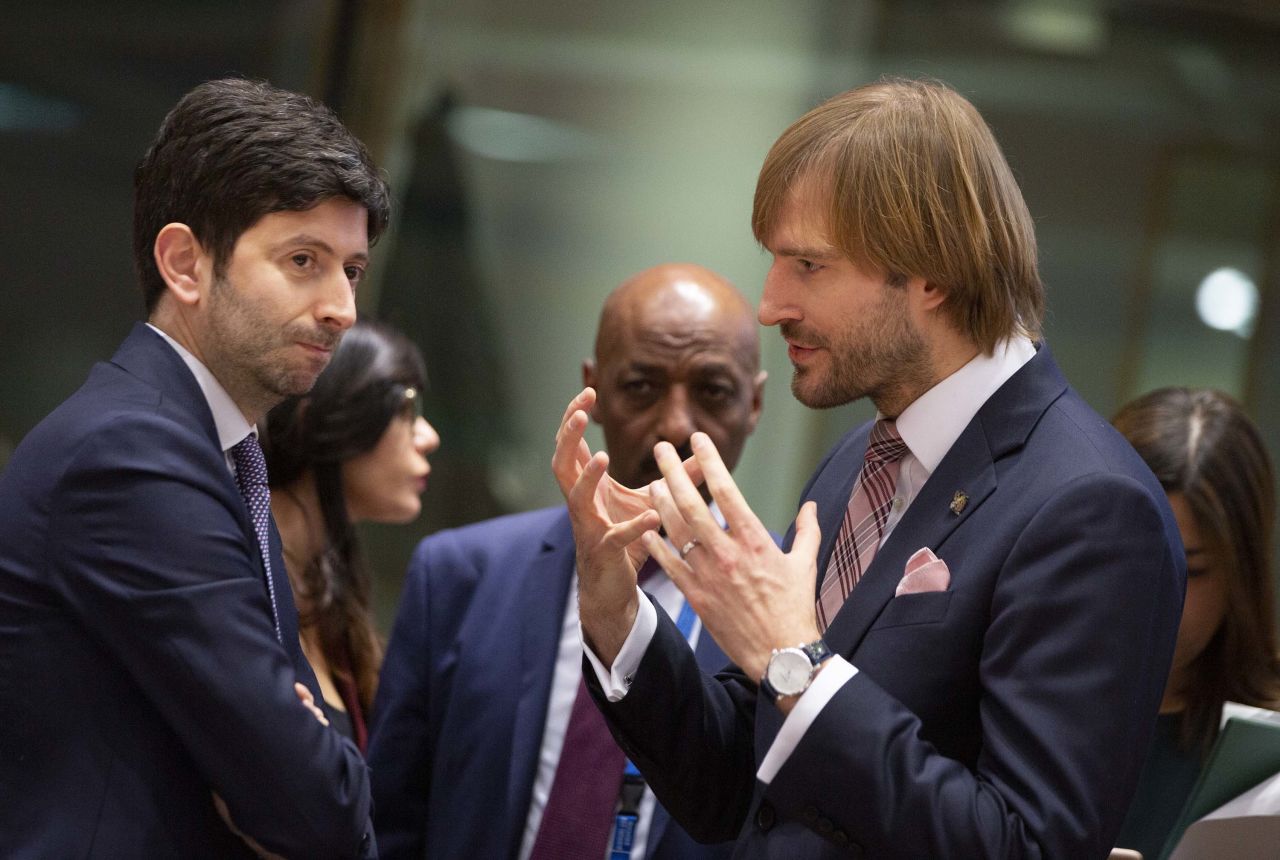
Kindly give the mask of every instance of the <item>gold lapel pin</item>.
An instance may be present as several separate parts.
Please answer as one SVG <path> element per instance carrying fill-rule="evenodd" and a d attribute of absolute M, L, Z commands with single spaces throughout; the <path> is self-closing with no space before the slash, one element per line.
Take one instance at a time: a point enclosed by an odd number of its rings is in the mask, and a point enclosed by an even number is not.
<path fill-rule="evenodd" d="M 966 507 L 969 497 L 963 490 L 957 490 L 953 496 L 948 509 L 955 515 L 960 515 Z"/>

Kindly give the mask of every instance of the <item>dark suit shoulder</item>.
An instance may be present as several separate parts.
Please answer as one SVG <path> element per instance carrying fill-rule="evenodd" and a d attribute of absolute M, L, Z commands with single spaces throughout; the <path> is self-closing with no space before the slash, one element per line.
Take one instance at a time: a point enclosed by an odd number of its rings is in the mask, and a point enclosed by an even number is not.
<path fill-rule="evenodd" d="M 444 570 L 455 572 L 466 569 L 478 574 L 500 560 L 508 564 L 515 561 L 514 557 L 531 557 L 561 540 L 573 540 L 565 507 L 555 507 L 507 515 L 437 532 L 421 540 L 413 553 L 408 572 L 410 578 L 445 575 Z"/>
<path fill-rule="evenodd" d="M 1028 461 L 1034 463 L 1039 473 L 1035 483 L 1047 489 L 1064 486 L 1082 478 L 1093 476 L 1106 483 L 1110 478 L 1125 478 L 1142 487 L 1146 494 L 1156 498 L 1163 498 L 1163 490 L 1146 465 L 1123 437 L 1072 390 L 1068 391 L 1051 404 L 1027 441 Z"/>

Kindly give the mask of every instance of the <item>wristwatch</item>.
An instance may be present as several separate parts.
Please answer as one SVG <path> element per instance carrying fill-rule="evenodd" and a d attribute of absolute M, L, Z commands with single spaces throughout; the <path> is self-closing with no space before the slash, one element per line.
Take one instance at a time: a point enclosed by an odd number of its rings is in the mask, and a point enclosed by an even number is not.
<path fill-rule="evenodd" d="M 822 638 L 810 643 L 773 650 L 760 685 L 761 691 L 776 703 L 780 697 L 800 695 L 807 689 L 822 662 L 832 656 L 832 652 Z"/>

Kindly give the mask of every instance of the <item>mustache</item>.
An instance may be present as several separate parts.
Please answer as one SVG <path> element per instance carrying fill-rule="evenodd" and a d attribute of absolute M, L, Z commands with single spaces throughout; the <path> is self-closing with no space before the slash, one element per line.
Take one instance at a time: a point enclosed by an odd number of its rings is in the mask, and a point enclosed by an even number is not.
<path fill-rule="evenodd" d="M 789 341 L 798 342 L 811 347 L 820 347 L 825 346 L 825 339 L 797 321 L 789 320 L 780 323 L 779 328 L 782 337 Z"/>
<path fill-rule="evenodd" d="M 313 327 L 301 324 L 290 326 L 286 331 L 286 339 L 290 341 L 300 341 L 331 350 L 335 349 L 341 340 L 344 332 L 325 328 Z"/>

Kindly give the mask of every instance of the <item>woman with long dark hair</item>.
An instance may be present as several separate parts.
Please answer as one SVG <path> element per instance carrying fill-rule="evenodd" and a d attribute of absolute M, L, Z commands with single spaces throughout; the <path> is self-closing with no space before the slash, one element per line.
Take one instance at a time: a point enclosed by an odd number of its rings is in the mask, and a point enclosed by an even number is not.
<path fill-rule="evenodd" d="M 1274 708 L 1280 703 L 1280 666 L 1273 609 L 1273 528 L 1275 505 L 1273 466 L 1257 428 L 1231 396 L 1211 389 L 1162 388 L 1125 405 L 1112 421 L 1147 463 L 1166 490 L 1181 532 L 1189 577 L 1173 663 L 1160 710 L 1156 734 L 1135 798 L 1116 844 L 1139 850 L 1150 860 L 1158 857 L 1217 735 L 1224 701 Z"/>
<path fill-rule="evenodd" d="M 367 740 L 366 717 L 373 700 L 382 656 L 382 642 L 376 631 L 370 609 L 370 580 L 353 525 L 362 521 L 406 523 L 418 515 L 429 469 L 426 456 L 440 445 L 438 436 L 420 413 L 425 371 L 419 350 L 402 334 L 376 323 L 359 322 L 344 336 L 329 365 L 306 396 L 286 400 L 267 416 L 265 452 L 272 491 L 271 509 L 281 534 L 285 560 L 299 610 L 302 646 L 316 673 L 330 721 L 364 749 Z"/>

